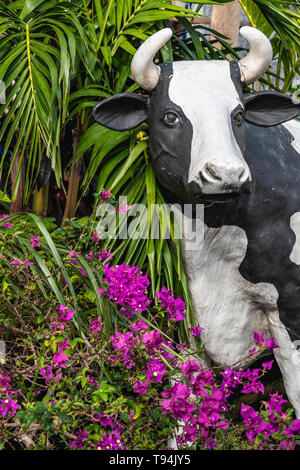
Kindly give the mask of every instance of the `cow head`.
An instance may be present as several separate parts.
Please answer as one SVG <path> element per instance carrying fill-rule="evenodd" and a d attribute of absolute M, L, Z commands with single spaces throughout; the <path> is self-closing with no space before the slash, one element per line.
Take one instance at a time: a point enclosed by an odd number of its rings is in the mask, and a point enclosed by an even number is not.
<path fill-rule="evenodd" d="M 242 27 L 241 34 L 250 42 L 250 51 L 241 61 L 182 61 L 156 65 L 153 61 L 155 54 L 172 37 L 172 30 L 167 28 L 155 33 L 140 46 L 132 60 L 131 69 L 134 80 L 145 90 L 150 92 L 148 98 L 135 93 L 122 93 L 104 100 L 94 107 L 93 116 L 98 123 L 111 129 L 121 131 L 133 129 L 145 121 L 149 122 L 150 146 L 153 166 L 160 183 L 184 201 L 192 201 L 230 195 L 241 192 L 248 187 L 251 180 L 250 170 L 245 160 L 245 121 L 258 126 L 273 126 L 296 117 L 300 110 L 289 97 L 276 92 L 264 91 L 243 95 L 243 85 L 252 83 L 262 75 L 272 60 L 272 50 L 270 42 L 262 32 L 250 27 Z"/>

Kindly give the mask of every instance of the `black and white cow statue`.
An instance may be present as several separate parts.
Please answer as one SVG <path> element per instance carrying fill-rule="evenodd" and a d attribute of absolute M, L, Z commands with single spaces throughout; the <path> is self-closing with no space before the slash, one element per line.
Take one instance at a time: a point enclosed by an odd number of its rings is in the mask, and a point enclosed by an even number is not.
<path fill-rule="evenodd" d="M 269 41 L 259 30 L 244 26 L 240 31 L 250 44 L 249 53 L 239 61 L 182 61 L 157 65 L 153 62 L 155 54 L 170 38 L 173 32 L 168 28 L 159 31 L 144 42 L 137 51 L 132 61 L 132 77 L 142 88 L 150 93 L 148 98 L 134 93 L 123 93 L 104 100 L 94 108 L 94 119 L 102 125 L 118 131 L 133 129 L 145 121 L 149 122 L 150 146 L 153 168 L 162 187 L 166 188 L 170 202 L 193 203 L 206 203 L 204 214 L 205 230 L 204 241 L 191 251 L 186 249 L 187 232 L 182 239 L 182 256 L 196 312 L 197 320 L 204 329 L 201 336 L 206 353 L 212 362 L 219 365 L 230 365 L 245 357 L 241 366 L 248 366 L 254 360 L 248 353 L 253 346 L 253 332 L 264 332 L 265 338 L 273 337 L 279 347 L 273 352 L 280 368 L 288 397 L 300 419 L 300 350 L 296 350 L 300 343 L 300 121 L 296 118 L 300 112 L 299 100 L 270 90 L 243 94 L 243 86 L 254 83 L 265 71 L 272 61 L 272 49 Z"/>

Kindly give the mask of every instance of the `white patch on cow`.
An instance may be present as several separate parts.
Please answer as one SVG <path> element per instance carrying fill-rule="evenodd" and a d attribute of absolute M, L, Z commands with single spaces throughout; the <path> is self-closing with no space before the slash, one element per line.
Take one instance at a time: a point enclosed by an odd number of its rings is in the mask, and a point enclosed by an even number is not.
<path fill-rule="evenodd" d="M 296 240 L 291 253 L 290 256 L 290 260 L 295 263 L 295 264 L 300 265 L 300 212 L 296 212 L 291 216 L 290 221 L 290 228 L 292 229 L 296 236 Z"/>
<path fill-rule="evenodd" d="M 239 361 L 238 367 L 243 367 L 252 363 L 253 360 L 248 351 L 254 347 L 253 332 L 264 332 L 266 338 L 270 338 L 267 315 L 271 312 L 277 312 L 277 304 L 278 294 L 276 289 L 272 284 L 266 283 L 253 284 L 242 277 L 239 271 L 239 267 L 245 256 L 247 247 L 247 238 L 244 230 L 235 226 L 223 226 L 219 228 L 213 228 L 205 227 L 205 235 L 203 244 L 191 251 L 184 251 L 185 240 L 183 238 L 183 259 L 196 312 L 197 321 L 204 330 L 201 336 L 205 349 L 211 359 L 218 365 L 231 365 Z"/>
<path fill-rule="evenodd" d="M 277 362 L 281 371 L 286 392 L 290 402 L 294 408 L 298 419 L 300 419 L 300 350 L 298 349 L 300 345 L 300 341 L 292 342 L 286 329 L 282 322 L 280 321 L 278 312 L 272 311 L 268 316 L 270 332 L 276 341 L 276 344 L 280 347 L 273 350 Z"/>
<path fill-rule="evenodd" d="M 238 94 L 230 75 L 229 63 L 225 61 L 193 61 L 189 62 L 181 61 L 173 63 L 173 75 L 169 87 L 169 94 L 170 100 L 180 107 L 193 126 L 193 135 L 191 149 L 191 162 L 189 172 L 189 182 L 194 181 L 201 185 L 201 179 L 199 182 L 199 174 L 207 162 L 212 162 L 214 166 L 221 168 L 245 168 L 246 179 L 249 174 L 249 169 L 244 159 L 233 133 L 231 119 L 231 113 L 238 105 L 242 105 Z M 222 192 L 217 190 L 218 182 L 204 186 L 203 192 L 208 193 Z"/>
<path fill-rule="evenodd" d="M 293 137 L 292 145 L 299 154 L 300 154 L 300 121 L 295 119 L 294 119 L 283 124 L 292 135 Z"/>
<path fill-rule="evenodd" d="M 245 256 L 248 242 L 245 231 L 238 227 L 225 225 L 219 228 L 210 228 L 205 225 L 204 240 L 196 237 L 194 247 L 191 247 L 191 224 L 183 222 L 182 255 L 186 274 L 195 308 L 197 321 L 204 330 L 201 335 L 205 350 L 214 363 L 221 366 L 232 365 L 237 368 L 250 366 L 254 359 L 249 354 L 249 350 L 253 348 L 253 332 L 263 332 L 266 339 L 273 337 L 279 348 L 275 348 L 273 352 L 281 371 L 287 396 L 295 411 L 298 419 L 300 419 L 300 340 L 292 342 L 284 325 L 280 320 L 277 305 L 278 293 L 274 285 L 267 283 L 260 283 L 254 284 L 246 280 L 239 272 L 239 268 Z"/>

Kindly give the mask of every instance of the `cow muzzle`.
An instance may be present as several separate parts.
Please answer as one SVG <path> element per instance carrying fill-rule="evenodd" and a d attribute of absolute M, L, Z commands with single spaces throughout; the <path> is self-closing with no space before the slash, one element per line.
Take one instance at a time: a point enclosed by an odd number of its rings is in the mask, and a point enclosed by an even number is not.
<path fill-rule="evenodd" d="M 232 192 L 239 192 L 242 187 L 244 187 L 246 183 L 250 182 L 251 178 L 250 171 L 247 165 L 242 162 L 233 163 L 219 163 L 213 160 L 206 163 L 196 178 L 197 181 L 201 188 L 203 194 L 216 194 Z"/>

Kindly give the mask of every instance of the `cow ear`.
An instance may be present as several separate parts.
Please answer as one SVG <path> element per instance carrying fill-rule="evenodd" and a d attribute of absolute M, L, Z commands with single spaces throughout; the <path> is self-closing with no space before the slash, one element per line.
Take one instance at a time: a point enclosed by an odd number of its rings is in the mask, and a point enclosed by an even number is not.
<path fill-rule="evenodd" d="M 245 107 L 245 120 L 250 123 L 258 126 L 267 127 L 275 126 L 294 118 L 300 113 L 300 102 L 296 103 L 293 102 L 292 97 L 277 92 L 269 91 L 263 91 L 259 92 L 247 94 L 243 96 L 243 100 Z"/>
<path fill-rule="evenodd" d="M 107 128 L 118 131 L 124 131 L 132 129 L 136 127 L 147 119 L 148 115 L 148 99 L 133 93 L 121 93 L 105 99 L 95 106 L 93 110 L 93 116 L 96 122 Z"/>

